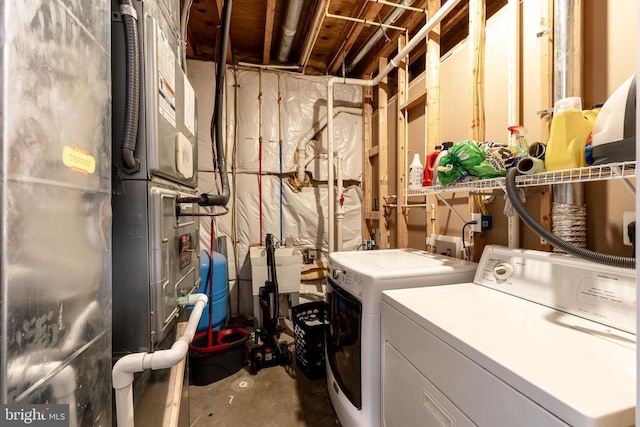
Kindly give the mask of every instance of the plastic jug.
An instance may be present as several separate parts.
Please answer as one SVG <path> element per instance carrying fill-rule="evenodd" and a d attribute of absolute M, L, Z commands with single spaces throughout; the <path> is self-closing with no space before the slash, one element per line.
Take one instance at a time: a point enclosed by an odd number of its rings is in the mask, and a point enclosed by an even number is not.
<path fill-rule="evenodd" d="M 453 146 L 453 142 L 449 141 L 442 143 L 441 150 L 435 161 L 434 168 L 434 173 L 432 185 L 438 185 L 440 184 L 440 180 L 437 171 L 437 169 L 443 157 L 447 156 L 448 154 L 448 150 Z"/>
<path fill-rule="evenodd" d="M 590 137 L 594 122 L 591 112 L 588 118 L 582 110 L 581 100 L 578 96 L 562 99 L 556 102 L 554 108 L 554 115 L 551 125 L 550 137 L 546 147 L 545 166 L 547 171 L 586 167 L 585 147 Z"/>
<path fill-rule="evenodd" d="M 434 168 L 436 163 L 436 159 L 437 159 L 441 151 L 441 146 L 436 146 L 434 151 L 429 154 L 426 159 L 426 163 L 423 176 L 422 185 L 424 187 L 431 186 L 433 183 L 434 172 Z"/>
<path fill-rule="evenodd" d="M 408 185 L 409 189 L 419 189 L 422 187 L 423 171 L 423 167 L 420 160 L 420 154 L 416 153 L 412 162 L 409 169 L 409 181 Z"/>

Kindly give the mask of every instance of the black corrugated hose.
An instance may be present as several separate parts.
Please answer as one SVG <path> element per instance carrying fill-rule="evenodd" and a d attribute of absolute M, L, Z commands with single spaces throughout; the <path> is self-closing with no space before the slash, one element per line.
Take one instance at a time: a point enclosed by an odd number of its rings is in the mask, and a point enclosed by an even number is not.
<path fill-rule="evenodd" d="M 140 170 L 141 164 L 139 159 L 135 157 L 136 144 L 139 120 L 140 86 L 140 67 L 139 38 L 136 18 L 133 15 L 135 11 L 131 0 L 120 0 L 121 10 L 121 16 L 123 21 L 125 34 L 126 56 L 126 80 L 124 124 L 121 142 L 121 150 L 124 167 L 127 173 L 134 173 Z"/>
<path fill-rule="evenodd" d="M 506 191 L 509 199 L 515 209 L 527 226 L 538 235 L 546 240 L 552 245 L 570 254 L 599 264 L 630 269 L 635 269 L 636 265 L 635 258 L 617 256 L 600 253 L 573 245 L 561 239 L 538 223 L 535 219 L 526 209 L 519 197 L 517 193 L 516 179 L 518 172 L 516 168 L 511 168 L 507 174 L 506 179 Z"/>
<path fill-rule="evenodd" d="M 222 186 L 222 193 L 217 195 L 213 195 L 206 193 L 202 194 L 198 197 L 188 197 L 177 199 L 178 203 L 197 203 L 201 206 L 226 206 L 230 197 L 230 191 L 225 159 L 223 135 L 223 122 L 222 124 L 225 82 L 226 64 L 226 55 L 228 47 L 229 34 L 232 6 L 233 0 L 224 0 L 222 13 L 220 33 L 217 49 L 217 57 L 216 80 L 215 84 L 216 90 L 214 109 L 210 129 L 212 142 L 215 141 L 215 149 L 213 152 L 213 158 L 217 160 L 217 168 L 220 174 L 220 178 Z"/>

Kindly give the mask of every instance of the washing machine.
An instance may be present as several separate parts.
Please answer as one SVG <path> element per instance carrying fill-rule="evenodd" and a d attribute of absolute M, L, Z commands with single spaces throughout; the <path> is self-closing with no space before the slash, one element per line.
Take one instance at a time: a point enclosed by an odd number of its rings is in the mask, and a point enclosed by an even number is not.
<path fill-rule="evenodd" d="M 343 427 L 359 426 L 372 427 L 380 425 L 380 322 L 382 290 L 457 283 L 472 280 L 478 264 L 413 249 L 392 249 L 392 250 L 337 252 L 330 255 L 326 297 L 328 305 L 328 314 L 330 326 L 326 342 L 327 379 L 330 398 Z"/>
<path fill-rule="evenodd" d="M 545 426 L 606 427 L 634 425 L 636 400 L 636 271 L 605 266 L 563 255 L 488 246 L 484 250 L 473 282 L 431 287 L 384 291 L 382 298 L 382 417 L 384 426 L 505 426 L 534 427 Z"/>

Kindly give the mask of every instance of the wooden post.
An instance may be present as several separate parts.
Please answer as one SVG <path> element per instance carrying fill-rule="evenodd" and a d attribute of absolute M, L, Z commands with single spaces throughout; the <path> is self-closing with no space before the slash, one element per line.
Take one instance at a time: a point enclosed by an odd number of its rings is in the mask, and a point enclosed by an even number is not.
<path fill-rule="evenodd" d="M 469 65 L 471 77 L 470 94 L 471 121 L 470 125 L 469 134 L 470 138 L 479 142 L 485 140 L 484 95 L 484 63 L 486 11 L 486 0 L 469 0 Z M 481 233 L 477 233 L 472 237 L 474 251 L 470 258 L 472 260 L 477 260 L 480 256 L 484 248 L 484 239 Z M 469 205 L 469 213 L 477 212 L 478 208 L 475 204 L 474 198 L 470 196 Z"/>
<path fill-rule="evenodd" d="M 485 26 L 486 22 L 485 9 L 486 9 L 485 0 L 469 0 L 469 60 L 471 79 L 470 91 L 471 113 L 471 119 L 469 137 L 474 140 L 479 142 L 485 140 L 484 94 L 484 74 Z"/>
<path fill-rule="evenodd" d="M 440 110 L 440 58 L 441 54 L 440 45 L 440 23 L 434 27 L 434 28 L 428 35 L 426 46 L 426 60 L 425 64 L 426 74 L 425 82 L 427 94 L 425 106 L 425 127 L 426 152 L 431 153 L 440 142 L 439 130 Z M 426 216 L 426 226 L 427 230 L 426 235 L 432 234 L 432 230 L 439 231 L 439 225 L 437 209 L 432 210 L 428 205 L 425 210 Z M 427 7 L 427 19 L 431 18 L 441 7 L 441 0 L 429 0 Z M 434 195 L 425 198 L 426 204 L 438 207 L 438 198 Z"/>
<path fill-rule="evenodd" d="M 408 113 L 407 109 L 402 107 L 406 102 L 408 98 L 407 71 L 408 56 L 402 59 L 398 67 L 397 83 L 398 85 L 397 104 L 397 148 L 396 152 L 397 160 L 397 194 L 396 201 L 397 207 L 396 248 L 406 248 L 408 245 L 408 217 L 407 197 L 403 194 L 406 186 L 407 168 L 407 155 L 408 151 L 406 126 Z M 398 38 L 398 50 L 400 51 L 406 44 L 406 36 L 401 34 Z"/>
<path fill-rule="evenodd" d="M 364 240 L 374 239 L 371 222 L 371 212 L 373 209 L 373 186 L 372 163 L 372 158 L 370 154 L 372 150 L 372 109 L 373 91 L 372 87 L 367 86 L 363 88 L 363 174 L 362 180 L 363 198 L 363 202 L 362 206 L 363 214 L 362 235 Z"/>
<path fill-rule="evenodd" d="M 554 18 L 553 0 L 541 1 L 541 9 L 540 20 L 542 33 L 540 37 L 541 49 L 541 79 L 540 83 L 541 95 L 541 109 L 545 110 L 553 107 L 553 81 L 554 41 L 553 36 Z M 552 226 L 551 217 L 553 192 L 550 184 L 541 195 L 540 206 L 540 222 L 546 229 L 551 230 Z M 549 138 L 552 114 L 541 114 L 540 130 L 541 140 L 546 142 Z M 551 251 L 551 245 L 540 243 L 540 250 Z"/>
<path fill-rule="evenodd" d="M 388 78 L 384 77 L 378 86 L 378 148 L 378 175 L 379 179 L 378 188 L 378 201 L 379 219 L 378 223 L 379 235 L 379 243 L 378 248 L 385 249 L 389 247 L 388 225 L 384 207 L 386 195 L 388 197 L 388 146 L 387 142 L 388 138 L 387 130 L 388 84 Z M 379 65 L 379 73 L 387 66 L 387 58 L 380 57 L 378 61 Z"/>

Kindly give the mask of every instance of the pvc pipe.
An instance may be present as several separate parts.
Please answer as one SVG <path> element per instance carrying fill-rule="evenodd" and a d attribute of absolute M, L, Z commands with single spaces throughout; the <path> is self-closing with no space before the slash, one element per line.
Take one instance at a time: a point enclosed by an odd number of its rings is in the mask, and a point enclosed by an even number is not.
<path fill-rule="evenodd" d="M 409 40 L 404 48 L 400 50 L 394 58 L 390 60 L 387 66 L 378 74 L 374 80 L 377 86 L 394 68 L 398 67 L 399 62 L 421 42 L 427 37 L 429 32 L 433 30 L 434 27 L 440 23 L 440 21 L 462 0 L 449 0 L 436 12 L 411 40 Z"/>
<path fill-rule="evenodd" d="M 119 359 L 112 368 L 112 383 L 115 390 L 117 422 L 118 427 L 134 427 L 134 413 L 132 385 L 135 373 L 150 369 L 155 370 L 169 368 L 177 364 L 186 356 L 189 346 L 195 335 L 204 308 L 208 302 L 207 296 L 203 294 L 194 294 L 178 299 L 178 306 L 194 305 L 193 309 L 183 335 L 175 341 L 170 349 L 157 351 L 153 353 L 139 353 L 129 354 Z"/>
<path fill-rule="evenodd" d="M 328 157 L 329 165 L 333 165 L 333 109 L 334 94 L 333 89 L 334 84 L 348 84 L 369 87 L 377 86 L 393 69 L 399 65 L 399 61 L 405 57 L 418 44 L 425 39 L 428 34 L 461 0 L 449 0 L 434 15 L 407 44 L 389 63 L 375 78 L 370 80 L 362 79 L 331 77 L 327 82 L 327 104 L 328 110 L 327 114 L 328 140 Z M 334 187 L 334 178 L 333 167 L 328 167 L 328 191 L 329 195 L 328 199 L 329 203 L 328 210 L 328 253 L 334 252 L 334 212 L 335 208 Z"/>
<path fill-rule="evenodd" d="M 343 157 L 341 151 L 337 151 L 337 160 L 336 164 L 337 176 L 337 197 L 338 205 L 336 211 L 336 227 L 337 251 L 343 251 L 343 221 L 345 209 L 343 205 L 344 201 L 343 176 Z"/>
<path fill-rule="evenodd" d="M 299 70 L 300 66 L 298 65 L 273 65 L 259 64 L 244 62 L 238 62 L 239 67 L 240 66 L 252 68 L 257 68 L 265 70 Z"/>
<path fill-rule="evenodd" d="M 312 138 L 323 130 L 327 125 L 328 120 L 326 114 L 316 123 L 310 129 L 299 141 L 297 147 L 297 159 L 296 178 L 297 184 L 302 184 L 305 180 L 305 168 L 313 157 L 307 160 L 305 150 L 307 145 Z M 362 115 L 362 108 L 340 106 L 334 108 L 334 117 L 341 113 L 346 113 L 356 115 Z"/>
<path fill-rule="evenodd" d="M 280 197 L 280 242 L 283 243 L 283 154 L 282 139 L 279 144 L 279 175 Z"/>
<path fill-rule="evenodd" d="M 303 0 L 288 0 L 287 9 L 285 13 L 285 17 L 281 37 L 279 43 L 277 57 L 278 61 L 283 63 L 287 62 L 300 19 L 301 14 L 305 1 Z"/>

